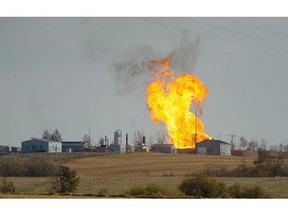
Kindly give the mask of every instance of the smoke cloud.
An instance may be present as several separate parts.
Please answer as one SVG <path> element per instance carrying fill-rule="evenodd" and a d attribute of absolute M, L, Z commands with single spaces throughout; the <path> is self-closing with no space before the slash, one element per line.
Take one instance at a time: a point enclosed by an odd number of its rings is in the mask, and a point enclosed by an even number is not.
<path fill-rule="evenodd" d="M 114 70 L 113 71 L 113 76 L 116 81 L 115 83 L 116 93 L 123 95 L 134 91 L 138 89 L 139 85 L 146 85 L 151 75 L 151 71 L 155 70 L 155 65 L 151 64 L 150 61 L 160 56 L 152 47 L 148 46 L 142 46 L 144 47 L 137 48 L 126 53 L 122 61 L 113 65 Z"/>
<path fill-rule="evenodd" d="M 189 40 L 186 33 L 183 33 L 181 42 L 179 46 L 174 48 L 172 52 L 169 55 L 170 60 L 171 64 L 170 67 L 177 73 L 191 73 L 195 65 L 197 58 L 199 43 L 199 38 L 195 39 L 194 43 Z"/>
<path fill-rule="evenodd" d="M 122 61 L 113 65 L 114 71 L 115 72 L 113 76 L 116 81 L 115 84 L 116 92 L 121 95 L 124 95 L 131 92 L 135 91 L 138 87 L 144 85 L 145 87 L 150 80 L 151 82 L 151 76 L 154 76 L 152 72 L 162 67 L 156 64 L 151 63 L 152 60 L 170 57 L 171 66 L 170 64 L 171 69 L 175 71 L 175 73 L 191 73 L 194 67 L 197 58 L 197 54 L 199 41 L 197 38 L 194 43 L 188 40 L 186 32 L 182 34 L 182 39 L 179 46 L 175 47 L 171 52 L 164 55 L 160 55 L 160 53 L 149 46 L 145 46 L 138 48 L 126 53 Z"/>
<path fill-rule="evenodd" d="M 153 48 L 148 46 L 144 46 L 144 47 L 139 48 L 129 53 L 127 53 L 123 61 L 123 62 L 115 64 L 115 68 L 117 73 L 119 75 L 118 73 L 126 73 L 127 76 L 133 77 L 141 75 L 144 75 L 148 73 L 153 69 L 153 65 L 149 62 L 152 60 L 156 58 L 157 56 L 156 52 Z"/>

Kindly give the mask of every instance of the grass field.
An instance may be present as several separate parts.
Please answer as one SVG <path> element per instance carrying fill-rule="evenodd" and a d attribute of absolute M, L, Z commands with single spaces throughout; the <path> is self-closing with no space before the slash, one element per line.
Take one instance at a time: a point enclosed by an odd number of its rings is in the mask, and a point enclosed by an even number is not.
<path fill-rule="evenodd" d="M 225 167 L 228 169 L 232 169 L 242 163 L 251 164 L 255 158 L 214 156 L 181 154 L 177 155 L 154 153 L 129 153 L 127 154 L 104 155 L 96 154 L 90 154 L 86 156 L 76 157 L 69 156 L 69 160 L 63 159 L 54 159 L 71 168 L 76 170 L 80 176 L 81 180 L 76 192 L 77 195 L 98 194 L 105 193 L 111 195 L 121 194 L 131 186 L 142 185 L 150 183 L 155 183 L 167 188 L 173 194 L 180 196 L 180 192 L 176 188 L 187 175 L 195 174 L 209 166 L 212 167 Z M 246 178 L 224 177 L 217 177 L 217 179 L 222 181 L 229 185 L 236 183 L 243 185 L 248 184 L 256 184 L 262 186 L 264 190 L 271 194 L 272 198 L 288 198 L 288 179 L 284 178 Z M 9 177 L 14 182 L 17 193 L 31 193 L 35 197 L 38 193 L 40 198 L 43 194 L 47 194 L 50 186 L 50 177 L 44 177 L 32 178 L 26 177 Z M 0 195 L 0 197 L 6 197 L 10 198 L 14 195 Z M 52 195 L 56 198 L 60 197 L 57 195 Z M 21 197 L 19 194 L 14 198 Z M 29 197 L 29 195 L 24 195 L 24 197 Z"/>

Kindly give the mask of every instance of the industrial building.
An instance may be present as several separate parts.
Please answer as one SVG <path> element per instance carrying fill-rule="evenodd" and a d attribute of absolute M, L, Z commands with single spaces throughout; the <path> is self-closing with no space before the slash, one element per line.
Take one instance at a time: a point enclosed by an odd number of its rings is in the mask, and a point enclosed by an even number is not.
<path fill-rule="evenodd" d="M 9 146 L 4 146 L 0 145 L 0 154 L 5 154 L 9 153 Z"/>
<path fill-rule="evenodd" d="M 11 152 L 14 153 L 20 153 L 21 152 L 21 148 L 19 147 L 11 147 Z"/>
<path fill-rule="evenodd" d="M 168 153 L 173 154 L 175 153 L 175 148 L 173 144 L 153 144 L 151 147 L 150 152 Z"/>
<path fill-rule="evenodd" d="M 110 151 L 116 153 L 118 153 L 122 151 L 120 150 L 124 151 L 121 149 L 122 145 L 122 130 L 116 130 L 114 133 L 114 143 L 110 144 L 109 147 Z"/>
<path fill-rule="evenodd" d="M 83 152 L 84 150 L 84 142 L 82 141 L 62 141 L 62 152 Z"/>
<path fill-rule="evenodd" d="M 111 152 L 118 153 L 122 153 L 129 152 L 131 151 L 131 147 L 128 143 L 128 133 L 126 133 L 126 143 L 124 144 L 122 144 L 122 130 L 119 130 L 119 129 L 114 132 L 114 139 L 113 143 L 109 145 L 109 151 Z"/>
<path fill-rule="evenodd" d="M 118 144 L 110 144 L 109 146 L 110 152 L 119 153 L 121 150 L 121 146 Z"/>
<path fill-rule="evenodd" d="M 27 153 L 42 152 L 50 152 L 48 153 L 57 152 L 62 152 L 62 143 L 60 142 L 34 138 L 34 139 L 29 140 L 21 142 L 21 148 L 23 153 Z"/>
<path fill-rule="evenodd" d="M 232 145 L 226 142 L 219 140 L 205 140 L 196 144 L 196 152 L 199 154 L 214 155 L 218 155 L 231 156 Z"/>

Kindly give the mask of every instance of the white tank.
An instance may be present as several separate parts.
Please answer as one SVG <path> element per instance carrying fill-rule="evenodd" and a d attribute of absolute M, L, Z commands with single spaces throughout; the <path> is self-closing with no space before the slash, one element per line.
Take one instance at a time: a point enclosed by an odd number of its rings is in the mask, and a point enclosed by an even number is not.
<path fill-rule="evenodd" d="M 115 131 L 114 134 L 114 144 L 118 144 L 119 146 L 120 142 L 119 144 L 119 139 L 120 135 L 118 131 Z"/>
<path fill-rule="evenodd" d="M 121 144 L 121 140 L 122 136 L 121 138 L 122 135 L 121 130 L 116 130 L 114 133 L 114 144 L 122 145 Z"/>

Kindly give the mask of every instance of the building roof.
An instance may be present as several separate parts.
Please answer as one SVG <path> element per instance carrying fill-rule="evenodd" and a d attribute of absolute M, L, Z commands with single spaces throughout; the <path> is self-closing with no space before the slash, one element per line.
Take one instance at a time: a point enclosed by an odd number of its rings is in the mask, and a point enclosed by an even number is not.
<path fill-rule="evenodd" d="M 61 142 L 63 141 L 58 141 L 43 139 L 37 138 L 33 138 L 33 139 L 22 141 L 23 142 L 28 142 L 38 140 L 36 141 L 50 142 Z"/>
<path fill-rule="evenodd" d="M 216 144 L 214 143 L 221 144 L 233 145 L 231 144 L 221 140 L 217 140 L 211 139 L 213 140 L 206 139 L 208 140 L 204 140 L 195 144 L 199 145 L 200 144 L 201 145 L 203 143 L 213 143 Z"/>

